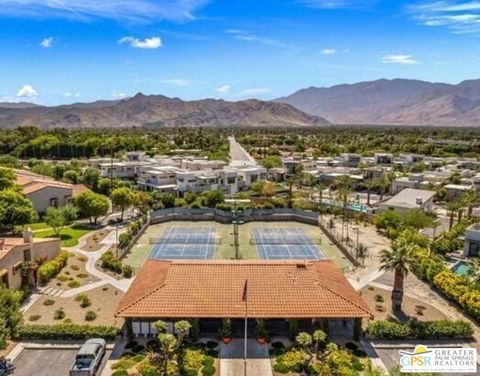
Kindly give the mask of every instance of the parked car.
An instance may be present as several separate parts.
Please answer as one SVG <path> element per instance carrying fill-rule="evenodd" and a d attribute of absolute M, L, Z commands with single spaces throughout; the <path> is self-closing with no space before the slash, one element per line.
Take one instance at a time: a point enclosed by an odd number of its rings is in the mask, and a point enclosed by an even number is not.
<path fill-rule="evenodd" d="M 13 374 L 15 367 L 10 361 L 2 357 L 0 359 L 0 376 L 5 376 Z"/>
<path fill-rule="evenodd" d="M 95 339 L 90 339 L 85 342 L 82 346 L 77 354 L 75 361 L 69 373 L 70 376 L 94 376 L 100 365 L 103 357 L 105 353 L 106 343 L 104 339 L 99 338 Z"/>

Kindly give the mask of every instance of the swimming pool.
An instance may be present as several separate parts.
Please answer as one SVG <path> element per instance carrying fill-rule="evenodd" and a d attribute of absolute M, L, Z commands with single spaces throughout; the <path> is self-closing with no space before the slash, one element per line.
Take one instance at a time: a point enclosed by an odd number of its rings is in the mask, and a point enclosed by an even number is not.
<path fill-rule="evenodd" d="M 470 266 L 468 262 L 462 261 L 458 261 L 458 262 L 454 264 L 451 268 L 451 269 L 455 274 L 463 276 L 467 276 L 470 269 Z"/>
<path fill-rule="evenodd" d="M 358 212 L 367 213 L 368 209 L 369 208 L 365 205 L 358 203 L 348 203 L 347 206 L 348 209 L 354 211 Z M 344 205 L 340 202 L 329 199 L 322 199 L 322 203 L 327 205 L 339 207 L 341 207 Z"/>

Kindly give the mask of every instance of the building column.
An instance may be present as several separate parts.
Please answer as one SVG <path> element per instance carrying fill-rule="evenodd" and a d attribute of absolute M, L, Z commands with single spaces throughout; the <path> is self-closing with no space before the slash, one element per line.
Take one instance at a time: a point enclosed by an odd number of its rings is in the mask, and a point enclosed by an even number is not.
<path fill-rule="evenodd" d="M 358 342 L 362 333 L 362 319 L 360 318 L 355 318 L 353 321 L 353 339 Z"/>

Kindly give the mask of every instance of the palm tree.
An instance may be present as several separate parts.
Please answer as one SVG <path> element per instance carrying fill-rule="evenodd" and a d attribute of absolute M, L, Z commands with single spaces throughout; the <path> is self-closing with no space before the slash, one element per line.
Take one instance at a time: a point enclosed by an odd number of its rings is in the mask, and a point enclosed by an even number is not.
<path fill-rule="evenodd" d="M 370 206 L 370 202 L 371 190 L 376 187 L 378 186 L 378 182 L 376 180 L 368 179 L 363 183 L 365 187 L 367 190 L 367 206 Z"/>
<path fill-rule="evenodd" d="M 368 247 L 363 244 L 359 243 L 356 249 L 356 258 L 357 260 L 361 260 L 363 266 L 366 258 L 368 257 L 369 251 Z"/>
<path fill-rule="evenodd" d="M 449 213 L 450 213 L 449 218 L 449 229 L 453 228 L 454 220 L 455 213 L 456 213 L 461 209 L 462 205 L 462 203 L 457 199 L 454 200 L 449 202 L 446 207 Z"/>
<path fill-rule="evenodd" d="M 412 243 L 403 237 L 399 237 L 394 243 L 391 250 L 383 250 L 380 255 L 381 259 L 381 265 L 380 270 L 389 271 L 394 271 L 394 284 L 391 297 L 392 299 L 392 308 L 394 312 L 400 312 L 401 310 L 403 299 L 403 290 L 404 280 L 409 271 L 409 268 L 412 261 L 412 252 L 416 249 L 416 245 Z"/>
<path fill-rule="evenodd" d="M 320 347 L 320 345 L 324 343 L 327 337 L 327 335 L 324 331 L 320 330 L 315 330 L 313 333 L 312 337 L 314 341 L 314 348 L 315 354 L 318 354 Z"/>
<path fill-rule="evenodd" d="M 469 219 L 472 217 L 473 206 L 479 202 L 480 200 L 480 196 L 477 190 L 475 189 L 470 189 L 463 194 L 462 199 L 465 205 L 468 209 L 467 215 Z"/>

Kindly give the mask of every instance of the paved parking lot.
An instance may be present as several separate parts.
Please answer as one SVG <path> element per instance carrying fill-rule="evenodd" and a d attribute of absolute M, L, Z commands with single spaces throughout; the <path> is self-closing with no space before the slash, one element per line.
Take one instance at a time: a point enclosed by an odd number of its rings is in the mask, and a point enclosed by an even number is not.
<path fill-rule="evenodd" d="M 14 362 L 16 368 L 13 376 L 64 376 L 68 375 L 71 366 L 79 349 L 24 349 L 17 357 Z M 96 375 L 100 375 L 112 351 L 107 351 L 106 354 L 102 360 L 102 365 Z"/>

